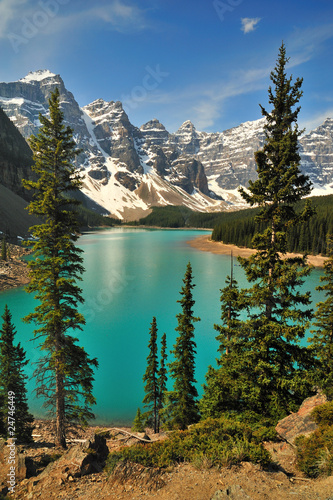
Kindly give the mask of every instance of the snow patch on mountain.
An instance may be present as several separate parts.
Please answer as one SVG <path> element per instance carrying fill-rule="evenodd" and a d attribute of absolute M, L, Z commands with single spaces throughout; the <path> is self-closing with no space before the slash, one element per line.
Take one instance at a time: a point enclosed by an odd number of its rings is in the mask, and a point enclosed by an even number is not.
<path fill-rule="evenodd" d="M 48 78 L 52 78 L 57 76 L 57 75 L 53 73 L 46 69 L 47 70 L 38 70 L 33 72 L 29 72 L 28 75 L 18 81 L 26 83 L 36 82 L 40 82 L 45 79 Z"/>

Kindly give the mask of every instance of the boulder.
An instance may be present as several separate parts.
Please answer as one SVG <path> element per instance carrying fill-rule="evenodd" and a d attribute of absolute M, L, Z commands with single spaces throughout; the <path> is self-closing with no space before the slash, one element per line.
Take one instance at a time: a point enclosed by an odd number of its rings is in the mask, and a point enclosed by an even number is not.
<path fill-rule="evenodd" d="M 100 472 L 103 468 L 109 452 L 105 437 L 95 433 L 93 440 L 89 440 L 74 446 L 69 449 L 58 459 L 54 462 L 50 463 L 38 477 L 40 481 L 44 478 L 52 476 L 58 476 L 67 479 L 70 477 L 78 477 L 95 472 Z"/>
<path fill-rule="evenodd" d="M 297 413 L 293 413 L 278 422 L 276 429 L 278 435 L 292 445 L 299 435 L 306 435 L 310 434 L 316 430 L 318 426 L 311 417 L 311 414 L 314 408 L 327 402 L 326 396 L 320 392 L 318 394 L 305 400 L 300 407 Z"/>

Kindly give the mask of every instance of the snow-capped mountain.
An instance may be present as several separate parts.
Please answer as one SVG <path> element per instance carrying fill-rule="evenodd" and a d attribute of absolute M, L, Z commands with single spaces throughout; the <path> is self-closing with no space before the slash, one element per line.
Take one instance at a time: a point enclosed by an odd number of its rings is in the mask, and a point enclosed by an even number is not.
<path fill-rule="evenodd" d="M 48 114 L 48 97 L 55 87 L 59 88 L 65 122 L 73 128 L 77 145 L 83 151 L 77 159 L 78 167 L 84 167 L 84 183 L 83 192 L 114 215 L 121 218 L 132 219 L 142 214 L 152 205 L 185 205 L 195 210 L 223 210 L 244 204 L 236 191 L 239 185 L 247 186 L 249 179 L 256 179 L 256 166 L 253 153 L 262 146 L 264 139 L 264 119 L 244 123 L 239 126 L 222 132 L 210 133 L 197 131 L 191 121 L 185 121 L 175 133 L 169 133 L 156 118 L 138 128 L 132 125 L 120 102 L 109 102 L 99 99 L 81 109 L 72 93 L 67 90 L 60 76 L 45 70 L 31 73 L 17 82 L 0 83 L 0 105 L 25 138 L 39 131 L 39 113 Z M 312 182 L 319 188 L 324 188 L 333 183 L 333 119 L 327 119 L 321 126 L 301 138 L 300 143 L 303 170 L 310 175 Z"/>
<path fill-rule="evenodd" d="M 185 205 L 196 210 L 219 210 L 227 204 L 221 200 L 213 199 L 210 195 L 203 166 L 198 159 L 183 154 L 174 147 L 168 146 L 167 151 L 154 144 L 141 130 L 131 124 L 120 102 L 109 102 L 99 99 L 81 109 L 75 100 L 73 94 L 67 90 L 61 77 L 46 70 L 31 73 L 17 82 L 7 83 L 0 83 L 0 105 L 25 138 L 37 133 L 40 125 L 39 113 L 48 115 L 48 99 L 51 92 L 58 86 L 60 93 L 60 100 L 65 123 L 72 127 L 77 145 L 83 151 L 77 159 L 78 167 L 84 167 L 84 183 L 83 192 L 108 210 L 112 214 L 121 218 L 131 218 L 145 212 L 152 205 Z M 153 129 L 148 123 L 146 129 L 152 133 Z"/>

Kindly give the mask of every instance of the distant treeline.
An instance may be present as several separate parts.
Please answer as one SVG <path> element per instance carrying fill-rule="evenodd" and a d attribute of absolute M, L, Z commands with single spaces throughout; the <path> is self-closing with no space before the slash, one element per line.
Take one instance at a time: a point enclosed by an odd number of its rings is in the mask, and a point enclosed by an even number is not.
<path fill-rule="evenodd" d="M 321 254 L 325 255 L 327 251 L 327 234 L 333 234 L 333 194 L 328 196 L 312 197 L 312 204 L 316 211 L 309 222 L 289 229 L 287 243 L 289 252 L 305 252 L 311 254 Z M 252 209 L 247 210 L 225 214 L 224 219 L 215 226 L 212 235 L 212 239 L 216 241 L 222 241 L 226 244 L 234 244 L 238 246 L 252 247 L 251 242 L 253 237 L 256 232 L 262 232 L 266 227 L 262 224 L 255 223 L 255 216 L 259 209 Z M 303 200 L 299 206 L 300 211 L 305 202 Z"/>
<path fill-rule="evenodd" d="M 79 224 L 82 229 L 86 228 L 106 226 L 112 226 L 117 223 L 117 225 L 120 221 L 116 219 L 106 216 L 105 217 L 81 205 L 75 208 L 78 213 L 78 218 Z"/>
<path fill-rule="evenodd" d="M 152 226 L 172 228 L 213 228 L 225 217 L 225 212 L 205 213 L 197 212 L 183 206 L 165 206 L 163 207 L 153 207 L 151 214 L 137 221 L 129 223 L 132 225 L 137 225 Z"/>

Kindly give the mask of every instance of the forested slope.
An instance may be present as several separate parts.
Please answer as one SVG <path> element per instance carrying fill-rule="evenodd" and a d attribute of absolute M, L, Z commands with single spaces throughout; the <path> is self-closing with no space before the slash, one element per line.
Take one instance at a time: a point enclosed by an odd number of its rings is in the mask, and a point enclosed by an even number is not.
<path fill-rule="evenodd" d="M 326 254 L 327 234 L 333 234 L 333 194 L 328 196 L 312 197 L 312 203 L 316 212 L 308 222 L 297 227 L 290 228 L 288 232 L 288 251 L 293 252 L 304 252 L 312 254 Z M 252 247 L 251 241 L 256 232 L 260 232 L 265 228 L 255 222 L 255 216 L 259 209 L 252 209 L 233 213 L 226 213 L 222 221 L 215 226 L 212 235 L 212 239 L 216 241 L 222 241 L 226 244 L 236 244 L 237 246 Z M 299 210 L 304 206 L 304 199 L 298 206 Z"/>

